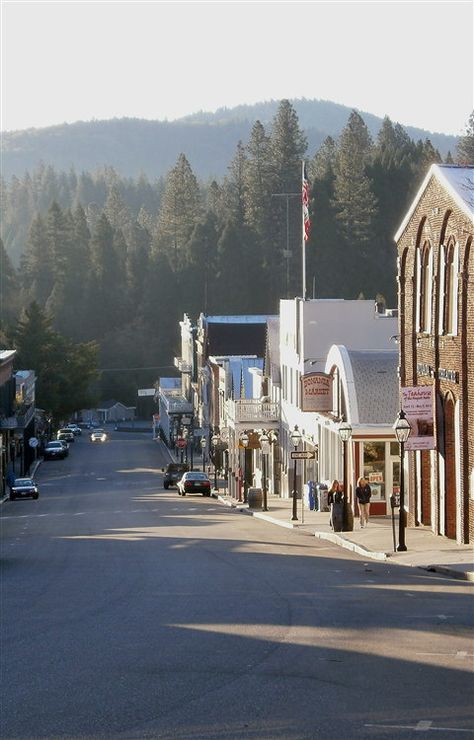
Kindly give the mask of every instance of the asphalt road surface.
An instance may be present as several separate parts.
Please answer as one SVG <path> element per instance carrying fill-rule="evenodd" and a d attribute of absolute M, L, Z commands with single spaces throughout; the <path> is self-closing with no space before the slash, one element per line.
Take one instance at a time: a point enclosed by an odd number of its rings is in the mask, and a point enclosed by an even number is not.
<path fill-rule="evenodd" d="M 38 472 L 40 499 L 5 502 L 1 508 L 1 738 L 335 738 L 421 738 L 474 738 L 473 623 L 473 585 L 435 574 L 371 561 L 316 539 L 238 513 L 214 500 L 200 496 L 179 497 L 174 489 L 163 491 L 161 469 L 168 457 L 165 449 L 148 435 L 113 432 L 110 441 L 100 446 L 78 438 L 67 460 L 44 462 Z"/>

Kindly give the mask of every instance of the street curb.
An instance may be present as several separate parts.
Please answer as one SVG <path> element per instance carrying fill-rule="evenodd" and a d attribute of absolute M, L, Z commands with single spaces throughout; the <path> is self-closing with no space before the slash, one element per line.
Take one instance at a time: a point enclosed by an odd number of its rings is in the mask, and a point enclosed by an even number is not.
<path fill-rule="evenodd" d="M 459 571 L 451 569 L 449 566 L 437 565 L 431 565 L 427 566 L 413 566 L 425 571 L 439 573 L 459 580 L 463 580 L 471 582 L 474 582 L 474 572 L 470 571 Z"/>
<path fill-rule="evenodd" d="M 333 533 L 315 532 L 306 532 L 299 530 L 299 534 L 306 534 L 322 540 L 328 541 L 336 545 L 354 552 L 365 558 L 402 566 L 416 568 L 430 572 L 434 572 L 460 580 L 474 582 L 474 573 L 471 571 L 460 571 L 449 568 L 449 566 L 437 565 L 422 566 L 414 564 L 400 562 L 393 558 L 391 552 L 375 551 L 368 550 L 362 546 L 348 540 Z M 298 526 L 291 523 L 280 520 L 261 512 L 249 509 L 247 505 L 239 505 L 221 497 L 217 491 L 214 491 L 210 494 L 221 503 L 241 513 L 255 517 L 264 520 L 281 527 L 292 529 L 298 531 Z"/>
<path fill-rule="evenodd" d="M 366 558 L 382 561 L 387 561 L 391 554 L 381 551 L 373 551 L 369 550 L 364 547 L 344 538 L 332 533 L 316 532 L 313 533 L 315 537 L 322 540 L 329 541 L 344 548 L 357 553 Z"/>

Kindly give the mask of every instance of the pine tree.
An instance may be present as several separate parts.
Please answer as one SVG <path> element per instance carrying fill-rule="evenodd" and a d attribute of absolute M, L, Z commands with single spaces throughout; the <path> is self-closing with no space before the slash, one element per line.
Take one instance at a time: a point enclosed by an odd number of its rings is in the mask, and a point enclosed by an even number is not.
<path fill-rule="evenodd" d="M 15 359 L 17 368 L 34 368 L 36 376 L 36 397 L 38 406 L 52 413 L 56 421 L 66 418 L 79 409 L 88 406 L 93 400 L 90 394 L 90 386 L 97 373 L 97 345 L 93 343 L 74 345 L 52 329 L 52 319 L 42 310 L 38 304 L 33 302 L 27 307 L 18 321 L 11 335 L 11 341 L 18 354 Z"/>
<path fill-rule="evenodd" d="M 307 148 L 307 140 L 299 125 L 297 114 L 288 100 L 282 100 L 272 122 L 269 149 L 271 163 L 272 227 L 271 239 L 273 247 L 270 254 L 265 255 L 266 260 L 271 260 L 271 272 L 269 276 L 270 300 L 275 307 L 280 297 L 301 293 L 301 259 L 302 225 L 301 212 L 302 164 Z"/>
<path fill-rule="evenodd" d="M 474 110 L 470 116 L 466 125 L 464 133 L 458 144 L 456 152 L 456 160 L 458 164 L 465 164 L 474 165 Z"/>
<path fill-rule="evenodd" d="M 228 168 L 228 174 L 224 179 L 222 190 L 222 203 L 224 210 L 224 218 L 235 222 L 239 227 L 243 226 L 245 219 L 245 211 L 246 191 L 245 178 L 246 158 L 245 149 L 241 141 L 238 141 L 236 153 Z"/>
<path fill-rule="evenodd" d="M 21 260 L 21 268 L 20 272 L 23 296 L 21 303 L 25 304 L 33 301 L 44 307 L 53 287 L 54 282 L 53 259 L 44 219 L 39 214 L 32 220 L 26 245 L 26 250 Z"/>
<path fill-rule="evenodd" d="M 334 194 L 334 203 L 342 234 L 348 245 L 362 249 L 373 235 L 373 221 L 376 214 L 376 202 L 366 170 L 371 155 L 372 143 L 368 130 L 362 118 L 356 111 L 352 111 L 347 124 L 340 136 L 336 161 Z"/>
<path fill-rule="evenodd" d="M 6 251 L 2 240 L 0 237 L 0 327 L 5 328 L 14 318 L 19 309 L 18 276 Z"/>
<path fill-rule="evenodd" d="M 180 154 L 176 165 L 168 175 L 162 199 L 157 230 L 157 244 L 159 248 L 172 255 L 172 263 L 175 269 L 181 268 L 183 261 L 183 249 L 193 229 L 201 210 L 199 185 L 195 176 L 184 154 Z"/>

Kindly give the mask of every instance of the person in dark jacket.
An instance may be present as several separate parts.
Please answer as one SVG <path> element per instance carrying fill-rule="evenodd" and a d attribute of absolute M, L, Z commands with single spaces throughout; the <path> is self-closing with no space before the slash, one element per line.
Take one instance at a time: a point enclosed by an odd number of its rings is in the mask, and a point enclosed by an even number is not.
<path fill-rule="evenodd" d="M 371 492 L 370 486 L 364 477 L 360 477 L 357 482 L 356 493 L 359 508 L 360 526 L 362 528 L 368 525 L 369 520 L 369 516 Z"/>
<path fill-rule="evenodd" d="M 334 480 L 328 492 L 328 504 L 330 508 L 330 524 L 335 531 L 342 531 L 343 523 L 344 502 L 345 498 L 341 485 L 338 480 Z"/>

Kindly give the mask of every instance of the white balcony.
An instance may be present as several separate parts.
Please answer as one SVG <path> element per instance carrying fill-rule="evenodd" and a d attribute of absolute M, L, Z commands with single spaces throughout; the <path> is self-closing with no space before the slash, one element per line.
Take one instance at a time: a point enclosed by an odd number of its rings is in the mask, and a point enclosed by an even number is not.
<path fill-rule="evenodd" d="M 262 401 L 257 399 L 239 400 L 228 400 L 226 403 L 226 411 L 227 417 L 231 423 L 236 424 L 245 423 L 257 427 L 261 424 L 270 423 L 277 423 L 279 419 L 279 406 L 276 402 Z"/>
<path fill-rule="evenodd" d="M 192 368 L 190 363 L 186 362 L 183 358 L 179 357 L 175 357 L 174 360 L 174 366 L 182 373 L 190 373 L 192 372 Z"/>

